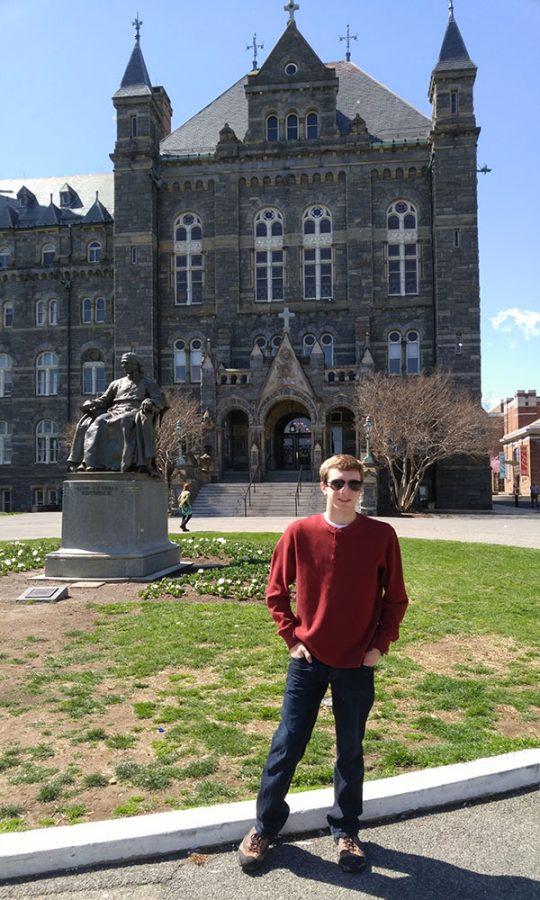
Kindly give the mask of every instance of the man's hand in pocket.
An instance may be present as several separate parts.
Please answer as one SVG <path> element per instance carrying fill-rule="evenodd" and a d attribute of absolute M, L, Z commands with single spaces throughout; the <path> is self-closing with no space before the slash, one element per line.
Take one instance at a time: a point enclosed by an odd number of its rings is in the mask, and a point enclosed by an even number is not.
<path fill-rule="evenodd" d="M 299 642 L 291 648 L 290 653 L 291 657 L 298 659 L 305 658 L 308 663 L 312 663 L 312 657 L 306 646 Z"/>

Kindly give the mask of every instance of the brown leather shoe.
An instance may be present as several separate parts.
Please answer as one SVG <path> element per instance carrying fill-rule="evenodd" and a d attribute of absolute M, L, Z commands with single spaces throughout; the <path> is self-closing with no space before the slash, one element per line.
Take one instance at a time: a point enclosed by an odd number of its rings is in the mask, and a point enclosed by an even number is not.
<path fill-rule="evenodd" d="M 336 839 L 338 850 L 338 863 L 341 869 L 346 872 L 358 872 L 364 869 L 367 863 L 367 859 L 357 836 L 347 836 Z"/>
<path fill-rule="evenodd" d="M 238 849 L 238 857 L 240 866 L 244 870 L 248 870 L 256 868 L 262 863 L 269 850 L 270 844 L 270 840 L 260 835 L 256 831 L 254 826 L 243 839 Z"/>

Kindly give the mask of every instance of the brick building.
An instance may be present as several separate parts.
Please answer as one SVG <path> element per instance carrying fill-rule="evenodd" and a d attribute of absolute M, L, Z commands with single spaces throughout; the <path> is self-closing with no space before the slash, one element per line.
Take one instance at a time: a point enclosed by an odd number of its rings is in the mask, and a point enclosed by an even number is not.
<path fill-rule="evenodd" d="M 133 347 L 166 389 L 195 391 L 214 426 L 209 440 L 217 479 L 230 470 L 247 473 L 256 460 L 267 479 L 276 471 L 310 465 L 333 452 L 363 452 L 361 417 L 355 415 L 354 382 L 375 368 L 403 378 L 441 364 L 480 398 L 480 352 L 476 150 L 478 134 L 472 101 L 476 73 L 452 12 L 428 87 L 434 114 L 430 120 L 351 62 L 323 63 L 298 30 L 292 7 L 285 31 L 261 68 L 250 73 L 176 130 L 171 131 L 172 106 L 164 88 L 151 84 L 138 37 L 120 87 L 112 97 L 118 121 L 113 173 L 0 182 L 0 218 L 0 496 L 5 510 L 37 508 L 58 502 L 65 466 L 59 440 L 83 400 L 118 375 L 120 354 Z M 489 465 L 458 460 L 436 468 L 428 488 L 440 508 L 490 506 Z"/>
<path fill-rule="evenodd" d="M 540 398 L 535 390 L 515 392 L 514 397 L 501 401 L 501 405 L 504 419 L 504 432 L 501 442 L 502 453 L 504 453 L 504 493 L 512 495 L 517 488 L 521 496 L 529 496 L 532 483 L 540 484 Z"/>

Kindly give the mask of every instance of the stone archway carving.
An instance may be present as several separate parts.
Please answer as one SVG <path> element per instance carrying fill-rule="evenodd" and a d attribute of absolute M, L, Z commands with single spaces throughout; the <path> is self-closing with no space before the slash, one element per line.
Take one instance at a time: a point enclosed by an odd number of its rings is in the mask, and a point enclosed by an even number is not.
<path fill-rule="evenodd" d="M 238 410 L 246 414 L 250 428 L 254 425 L 255 416 L 252 404 L 241 398 L 233 396 L 221 401 L 217 404 L 216 419 L 219 426 L 222 427 L 226 418 L 230 413 Z"/>
<path fill-rule="evenodd" d="M 269 397 L 265 398 L 261 403 L 257 411 L 257 423 L 262 427 L 264 427 L 268 416 L 271 410 L 276 406 L 280 404 L 289 402 L 298 404 L 305 407 L 314 429 L 319 427 L 319 411 L 312 398 L 302 391 L 295 390 L 290 392 L 282 393 L 277 396 Z"/>

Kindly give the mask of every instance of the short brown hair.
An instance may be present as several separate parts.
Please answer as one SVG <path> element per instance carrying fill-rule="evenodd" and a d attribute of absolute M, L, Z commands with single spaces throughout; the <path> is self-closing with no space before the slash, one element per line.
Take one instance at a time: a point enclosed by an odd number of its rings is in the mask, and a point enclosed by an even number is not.
<path fill-rule="evenodd" d="M 320 482 L 326 483 L 329 470 L 332 468 L 337 468 L 343 471 L 359 470 L 360 475 L 360 480 L 363 480 L 364 475 L 363 470 L 363 466 L 360 460 L 349 454 L 337 454 L 323 461 L 319 471 L 320 478 Z"/>

